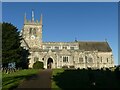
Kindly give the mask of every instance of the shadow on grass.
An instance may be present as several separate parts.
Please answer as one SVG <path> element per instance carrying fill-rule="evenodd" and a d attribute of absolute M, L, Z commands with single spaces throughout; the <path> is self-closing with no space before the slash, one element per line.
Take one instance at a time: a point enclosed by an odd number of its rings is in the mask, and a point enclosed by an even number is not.
<path fill-rule="evenodd" d="M 53 76 L 53 80 L 55 81 L 57 86 L 62 89 L 71 88 L 120 88 L 120 78 L 119 74 L 120 76 L 120 71 L 115 71 L 113 72 L 109 70 L 103 71 L 105 70 L 100 70 L 82 69 L 83 70 L 79 69 L 81 70 L 77 69 L 79 70 L 65 70 L 64 72 L 60 73 L 56 74 L 58 75 Z"/>
<path fill-rule="evenodd" d="M 3 87 L 2 90 L 12 90 L 15 89 L 20 84 L 20 80 L 29 80 L 29 79 L 37 79 L 37 75 L 36 74 L 29 74 L 29 75 L 19 75 L 19 76 L 13 76 L 13 77 L 5 77 L 5 78 L 3 78 L 3 82 L 4 84 L 3 84 Z M 9 88 L 6 87 L 8 85 L 11 85 L 11 87 L 8 86 Z M 4 82 L 5 82 L 5 83 Z M 4 86 L 5 86 L 5 87 Z"/>

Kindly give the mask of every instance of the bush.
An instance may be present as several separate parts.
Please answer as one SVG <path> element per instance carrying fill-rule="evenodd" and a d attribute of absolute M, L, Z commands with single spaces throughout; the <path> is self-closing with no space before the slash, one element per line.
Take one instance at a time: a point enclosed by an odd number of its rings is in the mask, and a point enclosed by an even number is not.
<path fill-rule="evenodd" d="M 76 67 L 74 66 L 70 66 L 68 67 L 74 69 Z"/>
<path fill-rule="evenodd" d="M 67 69 L 69 67 L 65 65 L 61 67 L 64 69 Z"/>
<path fill-rule="evenodd" d="M 43 69 L 43 62 L 37 61 L 33 64 L 33 68 L 36 69 Z"/>

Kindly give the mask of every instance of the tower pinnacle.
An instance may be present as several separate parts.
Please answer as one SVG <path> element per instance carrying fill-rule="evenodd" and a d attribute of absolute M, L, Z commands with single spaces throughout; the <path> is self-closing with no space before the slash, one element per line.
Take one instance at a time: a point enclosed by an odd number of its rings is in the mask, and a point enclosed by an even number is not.
<path fill-rule="evenodd" d="M 42 26 L 42 15 L 41 13 L 40 19 L 40 23 Z"/>
<path fill-rule="evenodd" d="M 34 22 L 34 11 L 32 9 L 32 22 Z"/>
<path fill-rule="evenodd" d="M 26 18 L 26 14 L 25 12 L 24 19 L 24 23 L 25 23 L 27 19 Z"/>

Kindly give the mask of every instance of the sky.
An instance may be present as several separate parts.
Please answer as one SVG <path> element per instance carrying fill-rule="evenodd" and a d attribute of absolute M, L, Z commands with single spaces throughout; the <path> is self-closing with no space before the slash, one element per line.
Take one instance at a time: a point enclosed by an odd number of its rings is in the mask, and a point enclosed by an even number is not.
<path fill-rule="evenodd" d="M 43 18 L 43 41 L 51 41 L 60 42 L 60 41 L 64 42 L 75 41 L 75 37 L 78 41 L 105 41 L 105 39 L 106 39 L 113 51 L 113 54 L 115 61 L 116 66 L 118 63 L 118 3 L 114 2 L 68 2 L 54 3 L 56 2 L 36 2 L 38 3 L 32 2 L 33 3 L 27 2 L 13 2 L 4 2 L 2 5 L 2 21 L 11 23 L 14 25 L 20 30 L 23 28 L 24 19 L 24 15 L 26 12 L 27 19 L 30 20 L 31 20 L 31 12 L 33 8 L 35 15 L 35 20 L 40 20 L 40 16 L 42 12 Z"/>

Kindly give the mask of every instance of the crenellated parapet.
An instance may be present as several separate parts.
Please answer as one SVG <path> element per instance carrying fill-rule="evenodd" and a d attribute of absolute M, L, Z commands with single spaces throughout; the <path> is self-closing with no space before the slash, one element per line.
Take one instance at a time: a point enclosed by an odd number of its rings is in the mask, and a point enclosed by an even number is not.
<path fill-rule="evenodd" d="M 34 11 L 32 11 L 32 19 L 31 20 L 27 20 L 26 14 L 25 12 L 24 19 L 24 25 L 42 25 L 42 15 L 41 13 L 40 20 L 41 21 L 36 20 L 35 22 L 34 15 Z"/>
<path fill-rule="evenodd" d="M 42 25 L 38 20 L 34 21 L 34 22 L 30 20 L 26 20 L 24 23 L 24 25 Z"/>

